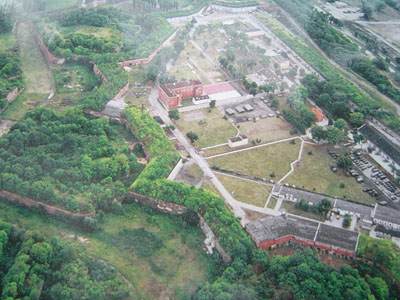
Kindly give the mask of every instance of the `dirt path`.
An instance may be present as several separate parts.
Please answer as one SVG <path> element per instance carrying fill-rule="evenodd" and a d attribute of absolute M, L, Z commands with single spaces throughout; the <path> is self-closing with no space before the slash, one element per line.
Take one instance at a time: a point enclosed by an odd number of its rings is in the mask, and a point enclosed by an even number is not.
<path fill-rule="evenodd" d="M 25 22 L 19 22 L 17 26 L 17 35 L 21 49 L 20 54 L 21 56 L 22 68 L 26 81 L 26 88 L 25 92 L 28 94 L 49 94 L 54 92 L 54 90 L 51 73 L 48 66 L 33 37 L 29 29 L 29 23 Z"/>

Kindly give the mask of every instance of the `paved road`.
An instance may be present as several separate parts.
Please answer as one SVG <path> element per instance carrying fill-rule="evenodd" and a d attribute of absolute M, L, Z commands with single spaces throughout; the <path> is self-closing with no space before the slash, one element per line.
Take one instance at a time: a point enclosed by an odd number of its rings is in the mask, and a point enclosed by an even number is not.
<path fill-rule="evenodd" d="M 232 208 L 235 216 L 241 218 L 242 225 L 246 225 L 246 217 L 245 213 L 241 207 L 243 204 L 235 200 L 229 192 L 225 188 L 212 171 L 207 163 L 204 158 L 199 155 L 194 147 L 189 143 L 184 135 L 176 128 L 173 132 L 178 141 L 180 141 L 192 158 L 198 165 L 202 170 L 205 176 L 207 176 L 225 200 Z M 158 91 L 157 87 L 159 83 L 156 83 L 149 96 L 149 100 L 153 108 L 164 122 L 165 124 L 169 125 L 173 124 L 168 115 L 166 111 L 158 101 L 157 99 Z"/>

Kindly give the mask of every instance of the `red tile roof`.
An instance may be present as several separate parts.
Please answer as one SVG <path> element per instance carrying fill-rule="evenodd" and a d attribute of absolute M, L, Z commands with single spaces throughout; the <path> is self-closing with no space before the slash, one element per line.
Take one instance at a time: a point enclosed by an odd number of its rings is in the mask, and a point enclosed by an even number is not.
<path fill-rule="evenodd" d="M 214 94 L 232 91 L 236 91 L 235 90 L 228 82 L 223 82 L 221 83 L 206 85 L 203 86 L 203 94 L 211 95 Z"/>
<path fill-rule="evenodd" d="M 311 109 L 310 107 L 310 111 L 313 112 L 316 118 L 316 120 L 318 123 L 324 121 L 324 120 L 328 120 L 328 118 L 326 117 L 321 109 L 314 106 Z"/>

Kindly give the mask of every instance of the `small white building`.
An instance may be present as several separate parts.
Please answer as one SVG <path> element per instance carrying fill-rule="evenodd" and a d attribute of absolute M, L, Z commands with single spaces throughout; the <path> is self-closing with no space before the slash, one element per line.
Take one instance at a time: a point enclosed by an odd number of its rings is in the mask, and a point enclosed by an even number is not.
<path fill-rule="evenodd" d="M 201 96 L 197 96 L 192 98 L 192 103 L 195 105 L 201 104 L 210 103 L 211 101 L 210 97 L 207 95 L 203 95 Z"/>
<path fill-rule="evenodd" d="M 228 139 L 228 144 L 230 148 L 232 148 L 247 145 L 248 143 L 248 137 L 245 135 L 242 135 Z"/>
<path fill-rule="evenodd" d="M 278 65 L 279 70 L 282 72 L 288 71 L 290 68 L 290 60 L 286 58 L 281 55 L 276 55 L 278 56 L 274 56 L 273 59 Z"/>

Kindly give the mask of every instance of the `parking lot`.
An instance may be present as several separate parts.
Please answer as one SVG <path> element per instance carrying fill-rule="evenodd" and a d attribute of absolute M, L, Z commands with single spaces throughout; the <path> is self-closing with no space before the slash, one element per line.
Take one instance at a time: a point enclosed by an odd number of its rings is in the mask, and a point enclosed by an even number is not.
<path fill-rule="evenodd" d="M 259 98 L 251 98 L 253 99 L 246 100 L 242 102 L 231 103 L 223 106 L 222 107 L 226 115 L 230 118 L 233 123 L 237 123 L 250 121 L 254 121 L 265 118 L 272 117 L 276 117 L 277 113 L 275 109 L 271 107 L 270 100 L 263 99 Z"/>

